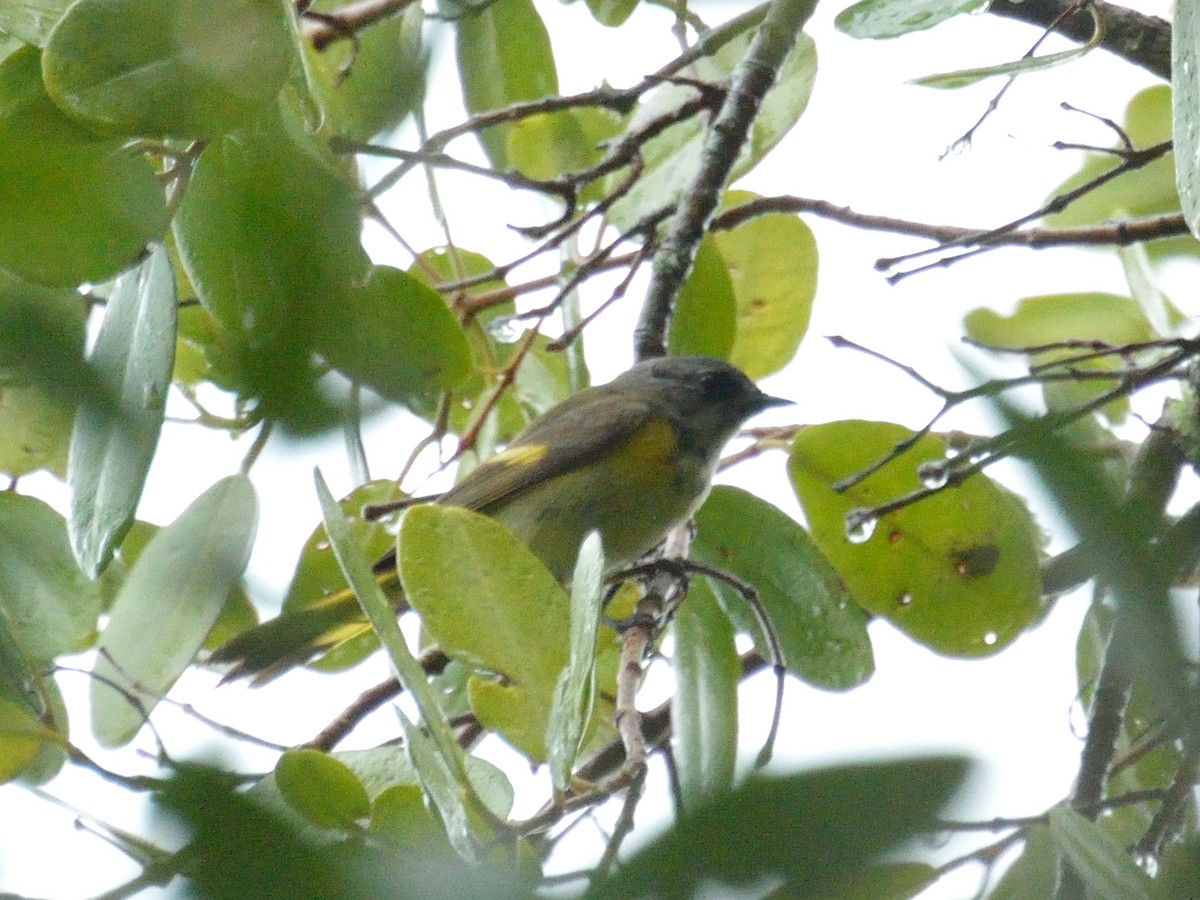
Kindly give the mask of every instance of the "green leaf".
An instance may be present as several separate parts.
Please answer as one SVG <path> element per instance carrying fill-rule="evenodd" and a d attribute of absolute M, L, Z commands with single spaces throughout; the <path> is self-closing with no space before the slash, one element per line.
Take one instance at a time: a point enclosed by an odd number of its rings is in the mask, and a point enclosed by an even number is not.
<path fill-rule="evenodd" d="M 5 0 L 0 6 L 0 32 L 4 32 L 18 38 L 21 42 L 43 48 L 54 26 L 74 0 Z"/>
<path fill-rule="evenodd" d="M 418 725 L 401 712 L 399 718 L 404 729 L 406 749 L 423 786 L 440 812 L 451 844 L 466 860 L 475 861 L 475 846 L 469 804 L 484 802 L 475 795 L 466 766 L 466 755 L 456 740 L 445 715 L 419 664 L 410 651 L 391 607 L 377 585 L 371 567 L 359 548 L 352 541 L 349 525 L 318 470 L 315 479 L 324 523 L 339 564 L 390 659 L 395 671 L 416 702 L 424 726 Z"/>
<path fill-rule="evenodd" d="M 748 492 L 734 487 L 716 486 L 695 517 L 697 531 L 692 550 L 697 559 L 734 574 L 754 586 L 780 642 L 786 666 L 803 680 L 823 689 L 844 690 L 864 682 L 874 670 L 872 650 L 866 628 L 867 617 L 853 601 L 840 577 L 805 530 L 780 510 Z M 745 622 L 755 637 L 759 653 L 769 657 L 769 650 L 743 601 L 729 587 L 713 581 L 718 596 L 739 622 Z"/>
<path fill-rule="evenodd" d="M 627 195 L 611 207 L 609 219 L 617 228 L 628 229 L 646 215 L 675 203 L 695 174 L 707 132 L 706 119 L 699 114 L 667 128 L 641 145 L 642 175 Z M 814 42 L 802 32 L 780 69 L 777 80 L 765 96 L 746 143 L 733 169 L 731 180 L 753 169 L 793 126 L 806 107 L 816 75 L 817 60 Z M 646 96 L 626 125 L 626 134 L 644 129 L 651 122 L 673 113 L 683 104 L 695 99 L 696 89 L 674 84 L 664 84 Z M 697 60 L 690 77 L 715 84 L 723 84 L 747 51 L 752 35 L 746 34 L 727 42 L 715 53 Z M 620 170 L 607 179 L 610 191 L 628 179 L 628 170 Z"/>
<path fill-rule="evenodd" d="M 698 247 L 690 274 L 677 295 L 668 333 L 668 352 L 672 355 L 699 355 L 727 359 L 735 340 L 737 308 L 731 274 L 715 239 L 711 236 L 705 236 Z"/>
<path fill-rule="evenodd" d="M 0 65 L 0 207 L 6 212 L 0 219 L 0 266 L 38 283 L 69 286 L 106 280 L 139 260 L 149 242 L 162 238 L 168 223 L 163 190 L 154 169 L 142 154 L 121 139 L 102 139 L 67 116 L 51 102 L 43 87 L 39 53 L 31 47 L 8 56 Z"/>
<path fill-rule="evenodd" d="M 231 587 L 241 575 L 248 559 L 257 523 L 257 500 L 248 477 L 239 474 L 222 479 L 199 496 L 175 521 L 158 532 L 139 557 L 113 604 L 108 625 L 102 635 L 91 687 L 92 729 L 101 744 L 112 747 L 126 743 L 134 737 L 150 712 L 192 660 L 221 611 Z"/>
<path fill-rule="evenodd" d="M 507 126 L 506 153 L 510 165 L 529 178 L 550 180 L 587 167 L 595 154 L 595 145 L 590 143 L 573 111 L 560 111 L 553 113 L 539 114 L 525 117 Z"/>
<path fill-rule="evenodd" d="M 326 116 L 328 129 L 335 134 L 355 140 L 366 141 L 397 126 L 410 111 L 420 105 L 425 89 L 425 71 L 429 57 L 422 47 L 421 34 L 425 16 L 419 4 L 413 3 L 402 14 L 385 19 L 355 33 L 353 40 L 337 40 L 319 51 L 306 39 L 302 44 L 313 90 Z M 329 13 L 349 4 L 352 0 L 317 2 L 310 7 L 314 12 Z"/>
<path fill-rule="evenodd" d="M 1025 844 L 1020 855 L 1005 872 L 998 884 L 988 896 L 989 900 L 1025 900 L 1036 897 L 1053 897 L 1059 880 L 1060 856 L 1047 826 L 1035 825 L 1027 830 Z"/>
<path fill-rule="evenodd" d="M 373 839 L 398 848 L 426 846 L 445 836 L 438 822 L 424 801 L 424 793 L 417 784 L 392 786 L 381 792 L 371 805 L 371 815 L 368 832 Z"/>
<path fill-rule="evenodd" d="M 317 336 L 334 329 L 356 286 L 366 279 L 371 266 L 359 242 L 361 223 L 356 186 L 322 154 L 321 146 L 274 114 L 248 129 L 228 134 L 209 145 L 199 159 L 175 221 L 175 235 L 188 278 L 223 332 L 223 339 L 236 358 L 234 365 L 246 393 L 242 400 L 257 404 L 257 412 L 302 432 L 331 425 L 332 417 L 314 386 L 318 374 L 311 355 Z"/>
<path fill-rule="evenodd" d="M 79 400 L 98 400 L 99 387 L 84 365 L 83 354 L 87 305 L 74 290 L 41 288 L 18 280 L 0 271 L 0 470 L 15 477 L 43 467 L 61 476 L 65 474 L 71 429 Z"/>
<path fill-rule="evenodd" d="M 44 742 L 58 737 L 52 730 L 47 728 L 23 706 L 12 701 L 0 698 L 0 783 L 10 781 L 20 775 L 34 760 L 42 748 Z"/>
<path fill-rule="evenodd" d="M 9 731 L 0 740 L 0 783 L 19 774 L 26 783 L 42 783 L 55 776 L 61 769 L 66 759 L 64 747 L 69 728 L 66 708 L 57 684 L 45 665 L 32 660 L 20 645 L 17 633 L 11 628 L 8 616 L 0 609 L 0 732 Z"/>
<path fill-rule="evenodd" d="M 323 525 L 318 524 L 310 534 L 301 551 L 292 580 L 282 606 L 284 613 L 301 610 L 317 605 L 328 596 L 344 591 L 346 580 Z M 381 522 L 364 520 L 360 514 L 364 505 L 389 502 L 403 498 L 394 481 L 385 479 L 368 482 L 356 488 L 339 503 L 350 529 L 351 538 L 367 558 L 375 559 L 383 555 L 393 544 L 394 536 Z"/>
<path fill-rule="evenodd" d="M 1193 236 L 1200 236 L 1200 13 L 1195 4 L 1181 3 L 1176 9 L 1171 28 L 1172 131 L 1174 140 L 1175 174 L 1178 192 L 1185 218 Z"/>
<path fill-rule="evenodd" d="M 506 442 L 540 414 L 568 395 L 567 354 L 549 352 L 546 348 L 548 339 L 538 336 L 517 371 L 515 380 L 495 404 L 491 402 L 500 372 L 512 358 L 524 333 L 524 325 L 515 327 L 516 343 L 501 342 L 494 333 L 515 310 L 515 304 L 509 299 L 476 312 L 464 325 L 474 369 L 458 387 L 450 408 L 449 429 L 460 434 L 475 422 L 481 409 L 488 408 L 488 420 L 480 431 L 480 441 L 475 445 L 484 455 L 497 444 Z M 408 273 L 428 284 L 460 280 L 493 272 L 494 264 L 482 255 L 455 247 L 430 249 L 421 254 Z M 455 309 L 460 296 L 465 303 L 478 296 L 506 289 L 505 281 L 497 279 L 482 282 L 455 293 Z M 436 405 L 429 403 L 414 410 L 431 422 L 436 418 Z"/>
<path fill-rule="evenodd" d="M 1167 847 L 1162 854 L 1157 877 L 1154 884 L 1155 890 L 1153 896 L 1158 900 L 1174 900 L 1187 895 L 1200 881 L 1200 837 L 1193 833 L 1179 843 Z"/>
<path fill-rule="evenodd" d="M 986 79 L 999 76 L 1013 77 L 1038 71 L 1042 71 L 1072 62 L 1099 46 L 1104 34 L 1099 16 L 1092 10 L 1095 27 L 1093 35 L 1086 43 L 1068 50 L 1037 56 L 1024 56 L 1016 60 L 991 66 L 973 68 L 938 74 L 912 79 L 909 83 L 920 86 L 944 89 L 957 89 L 970 86 Z"/>
<path fill-rule="evenodd" d="M 456 776 L 449 767 L 446 756 L 438 751 L 430 734 L 404 716 L 400 715 L 405 741 L 405 747 L 414 768 L 420 777 L 422 786 L 432 805 L 438 812 L 450 844 L 465 861 L 472 864 L 479 863 L 479 844 L 474 838 L 471 813 L 468 807 L 467 784 L 463 777 Z"/>
<path fill-rule="evenodd" d="M 164 250 L 159 246 L 143 264 L 119 278 L 110 293 L 90 364 L 120 403 L 120 416 L 101 415 L 85 406 L 75 419 L 68 469 L 68 483 L 72 492 L 69 532 L 74 553 L 85 574 L 96 578 L 111 558 L 113 550 L 132 524 L 162 427 L 167 392 L 170 386 L 176 339 L 176 300 L 174 279 Z"/>
<path fill-rule="evenodd" d="M 276 0 L 78 0 L 51 32 L 42 65 L 46 88 L 54 102 L 73 116 L 106 131 L 129 135 L 160 135 L 195 139 L 208 138 L 249 121 L 279 94 L 296 54 L 287 7 Z"/>
<path fill-rule="evenodd" d="M 736 335 L 727 359 L 755 380 L 778 371 L 792 360 L 807 330 L 816 289 L 818 256 L 815 239 L 810 229 L 798 216 L 777 213 L 755 217 L 730 230 L 713 233 L 716 245 L 727 266 L 736 302 Z M 722 207 L 727 209 L 756 199 L 758 195 L 745 191 L 728 191 L 723 198 Z"/>
<path fill-rule="evenodd" d="M 965 332 L 973 339 L 992 346 L 1016 349 L 1067 341 L 1098 341 L 1117 347 L 1151 340 L 1156 337 L 1139 305 L 1129 298 L 1099 292 L 1036 296 L 1022 299 L 1011 316 L 1003 316 L 987 308 L 973 309 L 964 319 Z M 1113 356 L 1070 362 L 1081 350 L 1053 349 L 1030 354 L 1030 365 L 1049 373 L 1120 371 L 1125 368 L 1127 360 Z M 1043 385 L 1043 392 L 1050 409 L 1071 409 L 1087 403 L 1097 396 L 1118 386 L 1117 377 L 1111 381 L 1088 380 L 1053 382 Z M 1120 398 L 1105 405 L 1103 411 L 1110 421 L 1121 422 L 1129 407 L 1128 398 Z M 1059 367 L 1051 365 L 1058 360 L 1066 361 Z"/>
<path fill-rule="evenodd" d="M 594 706 L 596 674 L 595 670 L 597 634 L 604 595 L 603 574 L 606 568 L 599 533 L 592 530 L 582 542 L 571 585 L 569 657 L 556 683 L 548 721 L 547 754 L 555 789 L 563 792 L 569 788 L 575 760 Z"/>
<path fill-rule="evenodd" d="M 609 27 L 616 27 L 622 25 L 628 18 L 636 7 L 639 0 L 587 0 L 587 6 L 593 17 L 600 24 Z"/>
<path fill-rule="evenodd" d="M 834 889 L 894 845 L 932 826 L 936 814 L 957 790 L 969 768 L 963 758 L 945 757 L 837 767 L 780 777 L 753 776 L 728 793 L 711 798 L 708 803 L 684 813 L 670 829 L 646 844 L 594 892 L 600 898 L 640 896 L 680 897 L 693 895 L 703 881 L 747 887 L 782 877 L 789 885 L 789 897 L 826 900 Z"/>
<path fill-rule="evenodd" d="M 1060 212 L 1047 217 L 1046 224 L 1057 227 L 1084 225 L 1130 216 L 1146 216 L 1180 212 L 1181 202 L 1177 191 L 1174 159 L 1169 152 L 1134 172 L 1124 174 L 1092 190 Z M 1168 86 L 1160 85 L 1141 91 L 1130 100 L 1124 116 L 1123 129 L 1135 147 L 1149 147 L 1171 139 L 1172 109 L 1172 91 Z M 1078 172 L 1068 178 L 1052 192 L 1051 196 L 1057 196 L 1075 189 L 1120 164 L 1109 151 L 1089 154 Z M 1151 242 L 1146 248 L 1152 258 L 1181 253 L 1196 255 L 1200 250 L 1200 246 L 1190 234 L 1184 237 Z"/>
<path fill-rule="evenodd" d="M 1038 562 L 1041 535 L 1020 498 L 980 474 L 879 518 L 867 540 L 852 542 L 845 531 L 848 512 L 896 499 L 920 489 L 919 464 L 945 460 L 945 446 L 940 439 L 928 434 L 902 455 L 841 494 L 832 485 L 882 458 L 912 433 L 896 424 L 849 420 L 807 427 L 795 437 L 788 470 L 817 544 L 840 573 L 856 602 L 872 613 L 885 618 L 914 639 L 943 654 L 958 656 L 986 656 L 1001 649 L 1042 616 Z"/>
<path fill-rule="evenodd" d="M 68 543 L 66 524 L 60 515 L 39 499 L 9 492 L 0 493 L 0 545 L 5 549 L 0 555 L 0 610 L 5 615 L 18 645 L 28 659 L 37 664 L 47 664 L 63 653 L 79 651 L 89 644 L 94 636 L 101 603 L 99 586 L 82 575 L 77 568 Z"/>
<path fill-rule="evenodd" d="M 828 895 L 823 900 L 909 900 L 919 895 L 922 890 L 938 879 L 939 871 L 927 863 L 905 862 L 892 862 L 874 865 L 853 874 Z M 789 896 L 786 885 L 780 892 L 781 898 Z"/>
<path fill-rule="evenodd" d="M 386 840 L 396 833 L 374 834 L 377 823 L 377 805 L 380 819 L 388 817 L 407 802 L 405 798 L 414 796 L 423 809 L 426 823 L 420 826 L 422 839 L 430 837 L 425 828 L 440 837 L 442 846 L 447 848 L 444 830 L 427 808 L 421 804 L 422 780 L 404 748 L 391 744 L 370 749 L 330 753 L 329 757 L 351 772 L 366 793 L 371 803 L 371 825 L 372 837 L 381 836 Z M 500 818 L 508 817 L 513 800 L 512 786 L 501 770 L 479 757 L 467 756 L 465 760 L 467 770 L 481 800 Z M 285 798 L 272 771 L 251 788 L 247 795 L 280 815 L 306 837 L 318 841 L 331 839 L 329 833 L 304 816 Z M 402 823 L 382 822 L 378 825 L 386 829 Z"/>
<path fill-rule="evenodd" d="M 989 78 L 1004 76 L 1011 78 L 1032 72 L 1040 72 L 1072 62 L 1097 48 L 1104 39 L 1104 26 L 1097 12 L 1091 9 L 1094 30 L 1087 42 L 1057 53 L 1047 53 L 1041 56 L 1027 55 L 1015 60 L 998 65 L 972 68 L 912 79 L 910 83 L 930 88 L 954 89 L 965 88 Z"/>
<path fill-rule="evenodd" d="M 319 828 L 356 831 L 371 812 L 370 802 L 365 787 L 352 770 L 333 756 L 315 749 L 302 748 L 287 751 L 279 758 L 274 769 L 275 783 L 284 799 L 308 821 Z"/>
<path fill-rule="evenodd" d="M 315 335 L 314 346 L 333 367 L 388 398 L 402 402 L 438 394 L 456 387 L 470 371 L 469 347 L 463 330 L 439 294 L 401 270 L 385 266 L 375 266 L 364 283 L 348 288 L 336 327 L 325 327 Z"/>
<path fill-rule="evenodd" d="M 476 670 L 485 670 L 505 676 L 502 682 L 474 676 L 468 686 L 472 705 L 484 726 L 498 730 L 507 740 L 537 763 L 545 760 L 547 724 L 559 674 L 568 662 L 569 600 L 553 577 L 521 542 L 496 521 L 464 509 L 428 505 L 411 508 L 404 517 L 398 539 L 400 576 L 411 605 L 420 613 L 424 625 L 447 653 Z"/>
<path fill-rule="evenodd" d="M 931 28 L 950 18 L 965 13 L 977 13 L 986 8 L 988 0 L 862 0 L 839 13 L 835 19 L 835 27 L 849 36 L 860 39 L 888 39 Z"/>
<path fill-rule="evenodd" d="M 1106 834 L 1100 826 L 1066 807 L 1056 807 L 1049 812 L 1049 832 L 1058 850 L 1079 876 L 1095 900 L 1151 900 L 1153 883 L 1147 874 L 1139 868 L 1123 847 Z"/>
<path fill-rule="evenodd" d="M 673 620 L 675 651 L 673 658 L 676 690 L 671 708 L 672 751 L 685 811 L 701 804 L 710 797 L 727 791 L 733 784 L 737 746 L 737 692 L 741 671 L 731 623 L 718 604 L 706 580 L 694 579 Z"/>
<path fill-rule="evenodd" d="M 457 19 L 457 56 L 466 110 L 474 115 L 506 107 L 521 101 L 535 100 L 558 94 L 558 81 L 548 33 L 531 0 L 497 0 L 477 10 L 464 11 Z M 510 129 L 507 124 L 480 131 L 479 138 L 494 168 L 504 170 L 510 167 L 506 147 Z"/>

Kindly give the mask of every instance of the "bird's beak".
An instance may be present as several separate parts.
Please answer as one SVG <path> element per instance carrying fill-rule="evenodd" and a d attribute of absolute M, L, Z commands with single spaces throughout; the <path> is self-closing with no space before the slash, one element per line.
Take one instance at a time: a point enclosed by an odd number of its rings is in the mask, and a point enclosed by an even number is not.
<path fill-rule="evenodd" d="M 772 396 L 765 393 L 761 393 L 756 399 L 754 405 L 756 413 L 770 408 L 790 405 L 794 405 L 794 401 L 788 399 Z"/>

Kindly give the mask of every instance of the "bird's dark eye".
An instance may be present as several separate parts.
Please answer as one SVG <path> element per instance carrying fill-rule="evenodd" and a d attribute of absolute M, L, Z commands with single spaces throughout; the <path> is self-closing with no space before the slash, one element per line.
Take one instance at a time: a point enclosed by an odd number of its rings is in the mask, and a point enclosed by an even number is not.
<path fill-rule="evenodd" d="M 701 375 L 699 379 L 701 389 L 708 399 L 719 401 L 726 400 L 738 394 L 740 387 L 740 383 L 736 373 L 725 371 L 709 371 Z"/>

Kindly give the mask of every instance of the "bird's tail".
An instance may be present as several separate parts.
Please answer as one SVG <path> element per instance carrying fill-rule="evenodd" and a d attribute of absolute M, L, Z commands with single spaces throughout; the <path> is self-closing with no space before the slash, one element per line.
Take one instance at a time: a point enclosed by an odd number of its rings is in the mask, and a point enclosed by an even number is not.
<path fill-rule="evenodd" d="M 213 651 L 208 660 L 210 664 L 231 666 L 220 683 L 249 677 L 254 685 L 263 684 L 290 669 L 308 662 L 314 657 L 370 632 L 371 628 L 352 590 L 347 588 L 324 597 L 307 607 L 286 611 L 277 617 L 243 631 Z M 395 569 L 377 571 L 376 580 L 388 594 L 401 598 Z"/>

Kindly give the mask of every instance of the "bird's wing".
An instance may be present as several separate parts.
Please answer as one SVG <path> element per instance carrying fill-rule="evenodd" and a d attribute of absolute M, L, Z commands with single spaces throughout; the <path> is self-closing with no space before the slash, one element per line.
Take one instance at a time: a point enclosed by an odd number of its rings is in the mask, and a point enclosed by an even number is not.
<path fill-rule="evenodd" d="M 554 407 L 516 437 L 505 450 L 488 459 L 442 497 L 441 503 L 486 512 L 488 507 L 518 494 L 557 475 L 579 468 L 625 444 L 651 416 L 651 411 L 645 404 L 623 397 L 616 403 L 606 385 L 581 392 L 566 406 Z"/>

